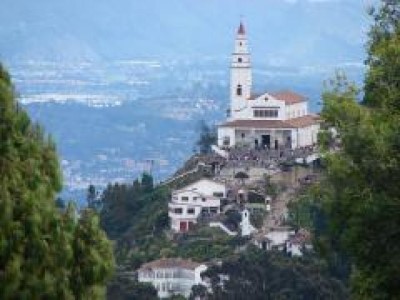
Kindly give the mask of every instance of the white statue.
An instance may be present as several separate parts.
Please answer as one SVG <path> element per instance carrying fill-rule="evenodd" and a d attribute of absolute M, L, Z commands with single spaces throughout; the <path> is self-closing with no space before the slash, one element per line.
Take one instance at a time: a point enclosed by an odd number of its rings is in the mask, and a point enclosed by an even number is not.
<path fill-rule="evenodd" d="M 256 229 L 250 222 L 250 214 L 248 210 L 246 209 L 245 209 L 241 212 L 242 220 L 240 223 L 241 233 L 242 236 L 248 236 L 252 234 Z"/>

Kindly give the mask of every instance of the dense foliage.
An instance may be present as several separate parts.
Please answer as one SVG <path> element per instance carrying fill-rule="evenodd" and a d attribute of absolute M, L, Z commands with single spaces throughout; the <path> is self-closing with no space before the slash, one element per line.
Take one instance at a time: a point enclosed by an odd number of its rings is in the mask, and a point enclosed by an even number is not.
<path fill-rule="evenodd" d="M 113 268 L 112 248 L 104 233 L 100 230 L 97 216 L 90 212 L 83 212 L 79 218 L 72 205 L 61 211 L 56 205 L 56 194 L 61 190 L 61 177 L 54 143 L 46 136 L 38 125 L 32 124 L 28 116 L 16 102 L 15 92 L 8 74 L 0 64 L 0 299 L 97 299 L 105 295 L 103 287 Z"/>
<path fill-rule="evenodd" d="M 122 276 L 113 278 L 110 282 L 107 289 L 107 299 L 130 300 L 134 300 L 138 299 L 143 300 L 155 300 L 159 299 L 157 295 L 157 291 L 151 284 L 141 283 Z"/>
<path fill-rule="evenodd" d="M 154 188 L 152 176 L 144 174 L 141 180 L 136 180 L 131 184 L 119 184 L 109 185 L 103 192 L 101 199 L 101 204 L 102 208 L 100 213 L 102 226 L 111 239 L 117 240 L 123 244 L 128 244 L 132 245 L 137 243 L 138 239 L 142 239 L 147 236 L 151 236 L 159 233 L 168 226 L 167 204 L 169 199 L 169 192 L 167 188 L 160 187 Z"/>
<path fill-rule="evenodd" d="M 208 294 L 208 299 L 323 299 L 343 299 L 347 298 L 347 291 L 339 281 L 330 277 L 326 269 L 315 261 L 309 258 L 289 258 L 280 253 L 271 252 L 267 253 L 260 250 L 251 249 L 238 257 L 224 261 L 221 266 L 214 266 L 207 270 L 203 275 L 211 281 L 212 287 L 212 294 Z M 205 293 L 200 290 L 199 293 Z"/>
<path fill-rule="evenodd" d="M 335 242 L 338 249 L 349 255 L 354 266 L 352 274 L 352 291 L 355 299 L 400 299 L 400 229 L 400 85 L 400 0 L 385 0 L 378 9 L 370 11 L 375 21 L 370 34 L 366 79 L 362 106 L 357 102 L 357 90 L 341 76 L 334 80 L 331 88 L 324 95 L 324 106 L 322 115 L 328 125 L 336 128 L 341 149 L 338 153 L 326 155 L 327 179 L 322 185 L 318 198 L 323 204 L 328 220 L 329 240 Z"/>

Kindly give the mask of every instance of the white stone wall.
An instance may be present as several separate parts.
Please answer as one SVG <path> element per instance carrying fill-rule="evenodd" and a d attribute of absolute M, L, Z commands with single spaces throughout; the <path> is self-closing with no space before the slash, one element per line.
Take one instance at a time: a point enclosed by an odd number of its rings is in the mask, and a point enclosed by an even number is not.
<path fill-rule="evenodd" d="M 280 100 L 276 99 L 267 93 L 261 95 L 253 100 L 247 100 L 243 102 L 239 110 L 234 112 L 231 116 L 230 120 L 244 119 L 251 120 L 285 120 L 286 116 L 285 109 L 285 102 Z M 265 109 L 271 110 L 278 109 L 278 117 L 254 117 L 254 110 L 260 110 Z"/>
<path fill-rule="evenodd" d="M 294 104 L 290 105 L 287 105 L 285 111 L 285 119 L 291 119 L 300 117 L 304 116 L 308 114 L 308 103 L 306 102 L 302 102 Z"/>
<path fill-rule="evenodd" d="M 177 268 L 162 268 L 151 270 L 139 270 L 138 275 L 138 281 L 141 282 L 151 283 L 156 289 L 158 293 L 158 297 L 162 298 L 166 298 L 171 296 L 176 293 L 187 297 L 190 295 L 192 286 L 199 284 L 205 284 L 201 279 L 200 274 L 208 268 L 204 265 L 200 265 L 194 270 L 189 269 Z"/>
<path fill-rule="evenodd" d="M 301 147 L 310 146 L 317 143 L 318 139 L 318 133 L 320 128 L 320 124 L 315 124 L 310 126 L 298 129 L 298 147 Z"/>
<path fill-rule="evenodd" d="M 234 146 L 236 142 L 235 137 L 235 130 L 234 128 L 224 127 L 218 127 L 218 146 L 221 147 L 230 147 Z M 225 139 L 229 140 L 229 144 L 227 145 L 224 144 L 225 140 Z"/>
<path fill-rule="evenodd" d="M 208 179 L 202 179 L 198 181 L 185 187 L 185 188 L 181 189 L 181 191 L 189 190 L 197 192 L 203 195 L 209 196 L 213 196 L 215 192 L 216 193 L 222 193 L 224 198 L 226 195 L 226 187 L 224 184 Z"/>

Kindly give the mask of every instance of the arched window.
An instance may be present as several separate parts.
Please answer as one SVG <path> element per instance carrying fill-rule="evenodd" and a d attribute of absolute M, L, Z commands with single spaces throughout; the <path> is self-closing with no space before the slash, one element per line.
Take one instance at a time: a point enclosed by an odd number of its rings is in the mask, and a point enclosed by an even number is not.
<path fill-rule="evenodd" d="M 240 63 L 242 63 L 242 58 L 240 56 L 238 59 L 239 64 Z"/>
<path fill-rule="evenodd" d="M 242 85 L 239 84 L 237 87 L 236 94 L 237 92 L 237 96 L 241 96 L 242 94 Z"/>

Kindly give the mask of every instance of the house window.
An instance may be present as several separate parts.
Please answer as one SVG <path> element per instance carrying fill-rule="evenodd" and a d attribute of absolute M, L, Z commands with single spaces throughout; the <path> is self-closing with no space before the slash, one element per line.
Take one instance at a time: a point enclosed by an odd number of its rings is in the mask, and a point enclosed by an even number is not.
<path fill-rule="evenodd" d="M 210 207 L 210 213 L 217 214 L 218 212 L 218 207 Z"/>
<path fill-rule="evenodd" d="M 198 197 L 193 197 L 193 200 L 194 202 L 197 201 Z"/>
<path fill-rule="evenodd" d="M 202 201 L 205 202 L 206 202 L 206 198 L 202 198 Z"/>
<path fill-rule="evenodd" d="M 175 214 L 182 214 L 182 208 L 175 208 L 174 211 Z"/>
<path fill-rule="evenodd" d="M 180 198 L 182 199 L 180 200 L 184 201 L 188 201 L 189 199 L 189 197 L 185 196 Z"/>
<path fill-rule="evenodd" d="M 225 195 L 221 192 L 214 192 L 213 195 L 214 197 L 218 197 L 221 198 Z"/>
<path fill-rule="evenodd" d="M 194 214 L 195 213 L 195 209 L 193 208 L 188 208 L 187 211 L 188 214 Z"/>
<path fill-rule="evenodd" d="M 242 94 L 242 85 L 238 85 L 237 88 L 236 92 L 237 96 L 241 96 Z"/>
<path fill-rule="evenodd" d="M 245 133 L 242 133 L 241 136 L 242 139 L 246 138 L 245 137 Z"/>

